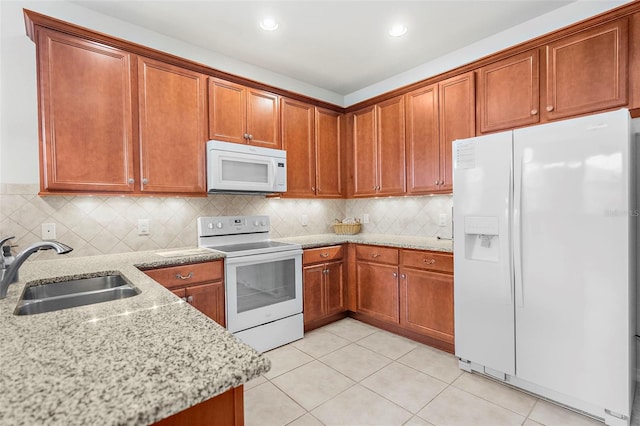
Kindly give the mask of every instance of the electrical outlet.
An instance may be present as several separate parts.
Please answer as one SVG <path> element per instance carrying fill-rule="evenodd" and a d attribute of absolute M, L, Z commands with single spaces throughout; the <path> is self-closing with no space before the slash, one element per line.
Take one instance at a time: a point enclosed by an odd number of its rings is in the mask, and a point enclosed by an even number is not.
<path fill-rule="evenodd" d="M 41 225 L 41 236 L 43 240 L 51 240 L 56 239 L 56 227 L 55 223 L 45 223 Z"/>
<path fill-rule="evenodd" d="M 142 236 L 143 235 L 149 235 L 150 231 L 150 223 L 149 219 L 139 219 L 138 222 L 138 235 Z"/>
<path fill-rule="evenodd" d="M 304 214 L 302 215 L 301 216 L 301 224 L 303 227 L 308 225 L 308 215 Z"/>
<path fill-rule="evenodd" d="M 446 226 L 447 224 L 447 215 L 446 213 L 442 213 L 440 214 L 439 215 L 439 221 L 438 225 L 441 226 Z"/>
<path fill-rule="evenodd" d="M 362 217 L 362 223 L 365 224 L 369 223 L 369 214 L 363 214 Z"/>

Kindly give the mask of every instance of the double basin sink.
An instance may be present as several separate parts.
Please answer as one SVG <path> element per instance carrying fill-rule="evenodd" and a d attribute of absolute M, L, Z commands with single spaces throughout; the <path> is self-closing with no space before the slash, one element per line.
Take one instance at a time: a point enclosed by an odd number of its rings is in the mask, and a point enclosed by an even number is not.
<path fill-rule="evenodd" d="M 57 282 L 55 281 L 39 285 L 25 287 L 14 313 L 16 315 L 29 315 L 50 312 L 69 308 L 88 305 L 132 297 L 140 293 L 140 291 L 120 275 L 113 273 L 106 273 L 100 276 L 85 278 L 80 278 Z"/>

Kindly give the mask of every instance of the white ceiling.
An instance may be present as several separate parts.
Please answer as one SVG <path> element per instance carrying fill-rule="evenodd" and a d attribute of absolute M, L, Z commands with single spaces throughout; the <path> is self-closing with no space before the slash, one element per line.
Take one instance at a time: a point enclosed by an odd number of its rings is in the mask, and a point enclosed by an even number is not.
<path fill-rule="evenodd" d="M 338 94 L 346 95 L 432 60 L 450 52 L 566 5 L 574 1 L 526 0 L 505 0 L 353 1 L 99 1 L 77 0 L 75 4 L 197 46 L 289 77 Z M 279 22 L 279 29 L 269 33 L 259 28 L 258 21 L 269 14 Z M 390 37 L 386 31 L 396 22 L 403 22 L 410 30 L 401 38 Z"/>

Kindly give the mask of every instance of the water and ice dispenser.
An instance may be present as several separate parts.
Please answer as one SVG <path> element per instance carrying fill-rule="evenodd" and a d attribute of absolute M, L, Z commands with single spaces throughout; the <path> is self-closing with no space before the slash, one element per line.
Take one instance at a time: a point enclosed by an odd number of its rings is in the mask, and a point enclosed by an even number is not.
<path fill-rule="evenodd" d="M 499 262 L 499 257 L 500 237 L 498 217 L 490 216 L 464 216 L 464 222 L 465 244 L 465 258 L 471 260 Z"/>

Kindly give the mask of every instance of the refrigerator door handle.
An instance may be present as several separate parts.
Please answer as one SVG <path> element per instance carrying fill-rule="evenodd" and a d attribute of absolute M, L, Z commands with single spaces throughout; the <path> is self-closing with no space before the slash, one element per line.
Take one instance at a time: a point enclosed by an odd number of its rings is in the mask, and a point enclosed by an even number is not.
<path fill-rule="evenodd" d="M 522 203 L 523 169 L 523 160 L 521 155 L 517 156 L 514 147 L 514 166 L 515 170 L 514 189 L 513 228 L 513 254 L 514 278 L 516 297 L 516 302 L 518 307 L 524 307 L 524 302 L 522 272 Z M 516 162 L 516 157 L 519 157 Z"/>
<path fill-rule="evenodd" d="M 507 206 L 507 212 L 506 216 L 509 237 L 506 242 L 508 249 L 508 279 L 506 281 L 509 287 L 507 292 L 509 296 L 508 304 L 512 305 L 515 303 L 514 276 L 514 266 L 513 243 L 513 224 L 514 190 L 514 183 L 513 181 L 514 177 L 513 152 L 511 152 L 511 166 L 509 170 L 509 182 Z"/>

